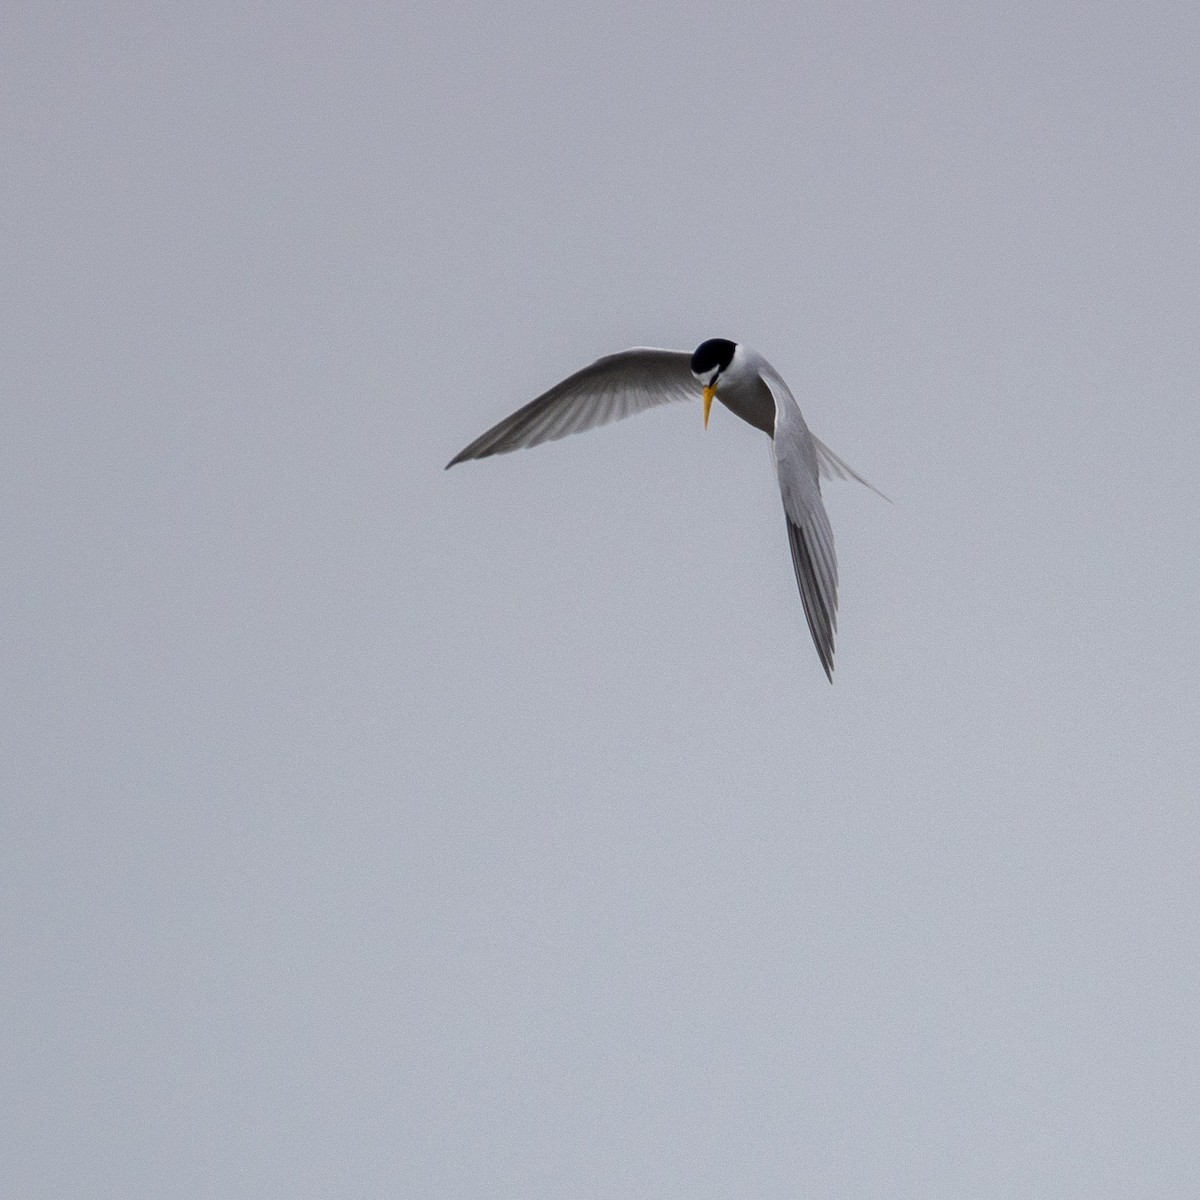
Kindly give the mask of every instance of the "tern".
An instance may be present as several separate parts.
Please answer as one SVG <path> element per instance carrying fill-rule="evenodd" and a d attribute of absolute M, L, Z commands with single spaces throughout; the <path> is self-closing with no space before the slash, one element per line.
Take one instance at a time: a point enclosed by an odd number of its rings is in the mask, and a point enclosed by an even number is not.
<path fill-rule="evenodd" d="M 463 461 L 505 453 L 587 430 L 668 402 L 694 400 L 699 386 L 706 429 L 714 397 L 740 418 L 770 436 L 785 516 L 790 550 L 808 627 L 827 678 L 832 681 L 837 604 L 838 572 L 832 532 L 821 494 L 820 478 L 852 479 L 883 495 L 811 433 L 786 382 L 761 354 L 739 343 L 719 338 L 703 341 L 690 356 L 683 351 L 638 347 L 602 357 L 565 379 L 472 441 L 447 464 L 447 469 Z"/>

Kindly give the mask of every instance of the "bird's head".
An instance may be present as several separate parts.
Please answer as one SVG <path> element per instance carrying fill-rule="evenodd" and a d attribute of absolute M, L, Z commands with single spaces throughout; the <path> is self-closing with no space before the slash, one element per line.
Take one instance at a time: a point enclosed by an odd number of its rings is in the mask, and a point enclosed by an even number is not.
<path fill-rule="evenodd" d="M 707 427 L 712 401 L 716 393 L 721 375 L 732 363 L 737 347 L 734 342 L 724 339 L 708 339 L 700 344 L 691 356 L 690 367 L 693 377 L 703 386 L 704 414 L 704 422 Z"/>

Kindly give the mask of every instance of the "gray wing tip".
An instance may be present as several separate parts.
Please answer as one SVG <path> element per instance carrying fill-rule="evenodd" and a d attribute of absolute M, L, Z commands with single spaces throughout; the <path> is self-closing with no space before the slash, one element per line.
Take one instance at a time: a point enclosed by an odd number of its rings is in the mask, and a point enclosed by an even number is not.
<path fill-rule="evenodd" d="M 832 685 L 834 666 L 832 654 L 832 647 L 827 651 L 818 644 L 817 649 L 820 663 L 829 683 Z"/>
<path fill-rule="evenodd" d="M 822 592 L 808 539 L 802 527 L 792 522 L 789 517 L 787 521 L 791 551 L 807 624 L 820 662 L 828 680 L 832 684 L 836 622 L 836 590 L 827 598 Z"/>
<path fill-rule="evenodd" d="M 481 438 L 471 443 L 455 455 L 446 465 L 444 469 L 448 470 L 452 467 L 463 462 L 487 457 L 497 453 L 496 446 L 486 443 L 491 430 Z"/>
<path fill-rule="evenodd" d="M 833 684 L 834 656 L 834 648 L 831 642 L 828 646 L 817 645 L 818 654 L 823 669 L 830 684 Z"/>

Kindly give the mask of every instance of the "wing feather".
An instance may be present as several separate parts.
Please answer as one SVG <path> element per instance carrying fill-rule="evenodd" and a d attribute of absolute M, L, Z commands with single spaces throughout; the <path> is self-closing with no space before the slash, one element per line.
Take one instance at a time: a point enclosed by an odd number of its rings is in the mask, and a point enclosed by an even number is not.
<path fill-rule="evenodd" d="M 804 529 L 789 519 L 787 523 L 791 552 L 807 623 L 822 666 L 828 678 L 832 683 L 834 640 L 836 628 L 836 592 L 832 598 L 833 610 L 829 608 L 830 596 L 827 587 L 818 577 L 812 552 Z"/>
<path fill-rule="evenodd" d="M 818 447 L 785 383 L 771 371 L 762 373 L 770 388 L 776 408 L 773 448 L 793 563 L 808 627 L 825 673 L 832 683 L 837 606 L 838 572 L 832 532 L 821 496 Z"/>
<path fill-rule="evenodd" d="M 690 372 L 690 355 L 684 352 L 650 348 L 635 348 L 603 357 L 564 380 L 481 435 L 457 454 L 446 466 L 536 445 L 602 425 L 668 402 L 699 399 L 700 389 Z"/>

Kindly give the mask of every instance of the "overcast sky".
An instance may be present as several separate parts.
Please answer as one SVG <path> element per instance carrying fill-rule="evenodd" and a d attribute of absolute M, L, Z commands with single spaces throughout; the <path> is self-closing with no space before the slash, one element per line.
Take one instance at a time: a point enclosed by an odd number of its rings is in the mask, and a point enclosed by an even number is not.
<path fill-rule="evenodd" d="M 664 4 L 13 3 L 0 13 L 0 245 L 0 1197 L 740 1198 L 1194 1197 L 1200 1165 L 1200 13 L 1193 3 Z M 748 342 L 783 372 L 815 433 L 895 501 L 849 483 L 825 484 L 843 580 L 836 672 L 827 684 L 803 621 L 767 439 L 723 410 L 674 405 L 577 438 L 443 472 L 445 461 L 489 425 L 594 357 L 638 343 L 690 349 L 712 335 Z"/>

